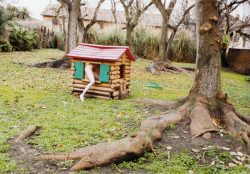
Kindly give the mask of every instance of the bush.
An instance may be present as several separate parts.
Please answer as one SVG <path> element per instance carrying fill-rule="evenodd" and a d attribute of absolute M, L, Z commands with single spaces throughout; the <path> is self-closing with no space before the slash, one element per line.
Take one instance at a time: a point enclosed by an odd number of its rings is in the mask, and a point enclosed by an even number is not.
<path fill-rule="evenodd" d="M 196 41 L 191 38 L 191 35 L 189 31 L 183 29 L 179 31 L 177 37 L 176 35 L 176 39 L 172 42 L 170 50 L 170 54 L 169 57 L 171 61 L 179 62 L 194 63 L 196 59 Z"/>
<path fill-rule="evenodd" d="M 6 40 L 4 39 L 3 38 L 0 42 L 0 52 L 11 52 L 13 49 L 12 45 Z"/>
<path fill-rule="evenodd" d="M 0 36 L 4 33 L 5 25 L 6 20 L 4 14 L 4 9 L 0 7 Z"/>
<path fill-rule="evenodd" d="M 150 58 L 154 57 L 158 54 L 159 44 L 159 37 L 157 33 L 156 33 L 151 29 L 147 27 L 143 26 L 139 26 L 139 27 L 135 29 L 135 32 L 133 32 L 131 50 L 133 50 L 133 53 L 139 57 Z M 87 34 L 86 41 L 87 43 L 103 45 L 115 45 L 119 46 L 120 44 L 122 46 L 126 45 L 126 35 L 125 37 L 126 32 L 121 29 L 121 28 L 117 26 L 108 31 L 104 31 L 97 27 L 94 27 L 90 28 Z"/>
<path fill-rule="evenodd" d="M 137 27 L 133 33 L 132 38 L 132 49 L 134 53 L 135 54 L 139 57 L 150 59 L 151 59 L 157 56 L 158 55 L 159 45 L 160 39 L 159 34 L 152 29 L 151 28 L 141 25 Z"/>
<path fill-rule="evenodd" d="M 13 28 L 11 33 L 9 37 L 10 44 L 13 45 L 13 49 L 16 51 L 30 51 L 35 48 L 37 48 L 36 34 L 35 31 L 31 30 L 27 30 L 20 28 Z"/>
<path fill-rule="evenodd" d="M 126 33 L 122 32 L 121 28 L 117 27 L 115 27 L 108 31 L 104 31 L 100 29 L 101 28 L 95 26 L 90 28 L 87 34 L 86 41 L 87 43 L 103 45 L 117 45 L 117 46 L 121 45 L 125 45 L 125 34 Z"/>
<path fill-rule="evenodd" d="M 64 46 L 64 39 L 62 35 L 58 33 L 56 33 L 54 37 L 54 48 L 61 49 L 62 50 Z"/>

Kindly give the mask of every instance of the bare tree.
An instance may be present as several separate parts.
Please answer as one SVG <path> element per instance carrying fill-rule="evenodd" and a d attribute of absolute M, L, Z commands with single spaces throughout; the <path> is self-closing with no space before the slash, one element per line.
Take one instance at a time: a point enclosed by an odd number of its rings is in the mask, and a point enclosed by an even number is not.
<path fill-rule="evenodd" d="M 100 0 L 97 5 L 95 9 L 95 11 L 93 17 L 90 21 L 85 27 L 85 25 L 83 21 L 86 16 L 83 16 L 82 12 L 81 14 L 81 9 L 79 12 L 78 23 L 79 37 L 79 41 L 84 42 L 85 42 L 86 36 L 89 29 L 97 22 L 97 18 L 98 12 L 102 4 L 105 0 Z M 84 5 L 86 4 L 81 4 Z"/>
<path fill-rule="evenodd" d="M 166 4 L 166 0 L 163 1 L 163 2 L 160 0 L 153 0 L 154 3 L 157 8 L 161 14 L 162 16 L 162 26 L 161 39 L 159 49 L 159 53 L 158 57 L 162 60 L 165 60 L 166 56 L 166 51 L 168 43 L 167 40 L 168 37 L 169 23 L 170 18 L 176 4 L 177 0 L 171 0 L 167 8 L 165 8 Z"/>
<path fill-rule="evenodd" d="M 162 136 L 169 124 L 175 124 L 187 117 L 191 118 L 190 130 L 194 138 L 201 135 L 211 135 L 210 131 L 217 131 L 218 127 L 213 123 L 212 118 L 219 119 L 222 124 L 224 124 L 227 131 L 238 138 L 244 141 L 250 146 L 250 141 L 249 137 L 250 131 L 250 117 L 237 113 L 231 103 L 227 103 L 227 94 L 221 90 L 221 78 L 220 74 L 221 66 L 219 38 L 218 7 L 216 0 L 197 0 L 196 6 L 197 10 L 197 33 L 198 37 L 196 69 L 195 74 L 195 78 L 192 89 L 190 91 L 188 96 L 171 102 L 161 101 L 146 99 L 138 99 L 137 102 L 165 106 L 174 110 L 157 115 L 151 116 L 142 122 L 139 131 L 115 142 L 107 142 L 98 144 L 93 146 L 89 146 L 64 155 L 48 155 L 43 157 L 43 159 L 70 160 L 70 159 L 75 160 L 80 159 L 80 161 L 73 166 L 70 170 L 80 170 L 117 162 L 137 158 L 143 154 L 146 149 L 151 149 L 154 154 L 153 146 Z"/>
<path fill-rule="evenodd" d="M 146 69 L 151 72 L 155 75 L 157 75 L 157 70 L 160 71 L 166 71 L 174 73 L 178 72 L 179 73 L 186 73 L 187 75 L 187 71 L 172 64 L 168 57 L 169 55 L 170 48 L 171 44 L 174 39 L 175 36 L 178 29 L 182 23 L 184 21 L 185 17 L 194 6 L 195 5 L 192 5 L 186 9 L 184 11 L 181 18 L 177 24 L 176 26 L 172 26 L 169 22 L 170 22 L 170 18 L 177 1 L 178 0 L 171 0 L 167 8 L 165 8 L 166 4 L 165 5 L 166 1 L 162 2 L 161 0 L 153 0 L 154 3 L 157 8 L 160 12 L 162 17 L 162 21 L 161 38 L 159 48 L 159 52 L 158 56 Z M 171 28 L 172 32 L 168 40 L 168 32 Z"/>
<path fill-rule="evenodd" d="M 147 4 L 144 6 L 141 0 L 120 0 L 120 1 L 123 6 L 125 12 L 126 20 L 126 28 L 125 26 L 126 32 L 126 45 L 131 46 L 131 36 L 134 29 L 137 25 L 141 16 L 153 3 L 152 1 Z"/>

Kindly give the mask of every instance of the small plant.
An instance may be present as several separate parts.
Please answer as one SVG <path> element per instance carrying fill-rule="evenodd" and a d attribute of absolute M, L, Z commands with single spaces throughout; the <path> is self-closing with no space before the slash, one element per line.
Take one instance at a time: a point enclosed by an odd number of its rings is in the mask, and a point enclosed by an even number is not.
<path fill-rule="evenodd" d="M 12 45 L 6 40 L 4 39 L 3 38 L 0 42 L 0 52 L 11 52 L 13 49 Z"/>
<path fill-rule="evenodd" d="M 174 124 L 170 124 L 169 123 L 168 128 L 173 130 L 177 128 L 176 127 Z"/>
<path fill-rule="evenodd" d="M 218 151 L 219 153 L 220 149 L 220 148 L 216 146 L 212 146 L 214 147 L 208 147 L 205 151 L 208 156 L 215 156 Z"/>
<path fill-rule="evenodd" d="M 232 155 L 230 153 L 226 152 L 221 152 L 223 153 L 219 153 L 218 156 L 219 159 L 225 162 L 230 162 L 231 158 L 232 160 Z"/>
<path fill-rule="evenodd" d="M 74 162 L 73 160 L 68 160 L 63 162 L 59 165 L 62 167 L 66 168 L 72 166 Z"/>

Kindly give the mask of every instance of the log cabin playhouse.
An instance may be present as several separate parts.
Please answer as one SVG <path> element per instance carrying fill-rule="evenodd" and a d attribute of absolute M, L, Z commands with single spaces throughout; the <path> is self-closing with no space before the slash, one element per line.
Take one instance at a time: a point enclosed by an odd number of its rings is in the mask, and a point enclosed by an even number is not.
<path fill-rule="evenodd" d="M 67 57 L 72 58 L 71 75 L 72 82 L 71 87 L 71 93 L 78 94 L 82 93 L 85 88 L 88 84 L 89 80 L 85 74 L 84 70 L 88 63 L 94 64 L 100 67 L 99 81 L 97 78 L 94 85 L 90 87 L 90 88 L 85 95 L 87 97 L 99 98 L 104 99 L 123 99 L 130 94 L 130 79 L 131 65 L 131 61 L 135 61 L 135 59 L 131 52 L 129 47 L 125 46 L 105 46 L 89 44 L 80 43 L 77 47 L 68 54 Z"/>

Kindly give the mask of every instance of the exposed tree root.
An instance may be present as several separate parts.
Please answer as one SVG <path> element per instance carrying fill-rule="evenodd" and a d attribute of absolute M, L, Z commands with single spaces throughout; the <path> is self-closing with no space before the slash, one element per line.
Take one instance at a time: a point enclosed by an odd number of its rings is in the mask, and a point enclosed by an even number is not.
<path fill-rule="evenodd" d="M 203 134 L 203 133 L 212 131 L 216 131 L 216 129 L 211 119 L 211 117 L 208 110 L 207 106 L 199 101 L 197 101 L 194 106 L 194 107 L 191 112 L 191 120 L 190 129 L 192 136 L 193 134 L 195 138 L 196 137 Z"/>
<path fill-rule="evenodd" d="M 142 98 L 137 98 L 133 100 L 137 102 L 137 103 L 148 104 L 156 106 L 156 105 L 165 107 L 167 109 L 165 110 L 175 109 L 179 107 L 183 104 L 184 104 L 187 99 L 187 97 L 182 97 L 177 100 L 175 101 L 161 101 L 152 99 Z"/>
<path fill-rule="evenodd" d="M 242 140 L 247 143 L 249 149 L 250 147 L 250 128 L 249 124 L 248 124 L 240 119 L 236 114 L 231 108 L 228 104 L 224 104 L 226 105 L 223 107 L 224 118 L 223 121 L 226 126 L 226 128 L 232 135 L 241 140 Z"/>
<path fill-rule="evenodd" d="M 70 59 L 66 57 L 66 55 L 64 56 L 59 58 L 55 60 L 46 62 L 37 63 L 33 63 L 21 62 L 14 61 L 11 63 L 21 64 L 26 66 L 30 66 L 40 68 L 55 68 L 66 69 L 71 67 L 71 63 Z"/>
<path fill-rule="evenodd" d="M 160 140 L 164 131 L 168 128 L 169 124 L 176 124 L 184 118 L 188 116 L 191 120 L 190 128 L 192 136 L 196 137 L 210 131 L 216 131 L 217 129 L 216 125 L 214 125 L 211 117 L 215 117 L 209 112 L 209 105 L 206 100 L 199 98 L 193 99 L 184 97 L 174 102 L 167 102 L 145 99 L 135 99 L 140 103 L 142 103 L 167 106 L 176 109 L 157 115 L 149 117 L 141 123 L 140 130 L 136 134 L 132 134 L 123 139 L 113 142 L 107 142 L 98 144 L 93 146 L 89 146 L 64 155 L 47 155 L 42 157 L 43 160 L 55 159 L 56 160 L 70 160 L 68 159 L 76 160 L 80 159 L 80 161 L 73 166 L 70 170 L 78 170 L 90 168 L 97 166 L 102 166 L 113 163 L 118 163 L 125 160 L 129 160 L 140 157 L 149 148 L 155 155 L 153 147 L 156 141 Z M 226 126 L 227 130 L 238 138 L 239 138 L 250 144 L 249 140 L 250 130 L 249 125 L 237 117 L 235 113 L 226 102 L 222 109 L 223 110 L 222 115 L 219 115 L 218 118 L 223 118 L 222 121 Z"/>
<path fill-rule="evenodd" d="M 77 164 L 73 166 L 71 170 L 79 170 L 89 168 L 96 166 L 102 166 L 108 164 L 120 162 L 124 160 L 128 160 L 136 158 L 142 155 L 146 149 L 151 149 L 153 152 L 153 145 L 156 141 L 161 139 L 162 134 L 167 128 L 169 124 L 175 124 L 182 120 L 186 115 L 186 106 L 183 106 L 169 113 L 165 113 L 147 118 L 141 125 L 139 132 L 135 134 L 131 134 L 131 135 L 125 138 L 115 142 L 110 142 L 102 143 L 92 146 L 80 149 L 76 151 L 70 153 L 66 155 L 48 155 L 43 157 L 42 159 L 51 159 L 62 160 L 77 159 L 81 159 Z"/>
<path fill-rule="evenodd" d="M 150 72 L 155 75 L 158 75 L 157 71 L 162 71 L 169 72 L 175 74 L 179 74 L 183 73 L 189 75 L 190 75 L 188 71 L 186 71 L 190 69 L 185 70 L 185 69 L 174 65 L 169 61 L 160 61 L 156 59 L 156 60 L 151 63 L 147 68 L 146 66 L 146 70 Z M 192 70 L 193 72 L 193 69 Z"/>
<path fill-rule="evenodd" d="M 34 133 L 36 129 L 36 126 L 34 125 L 30 125 L 23 131 L 22 132 L 15 141 L 17 143 L 19 143 L 23 141 L 28 137 Z"/>

